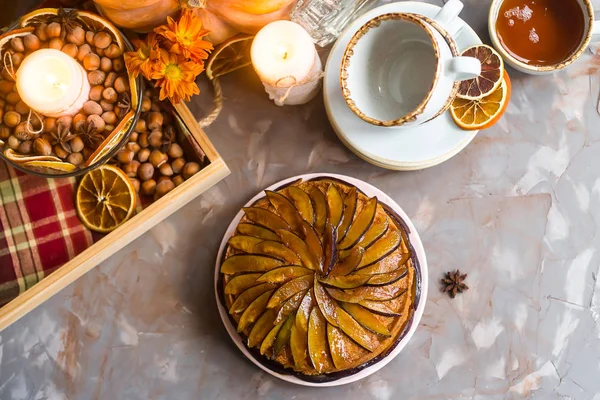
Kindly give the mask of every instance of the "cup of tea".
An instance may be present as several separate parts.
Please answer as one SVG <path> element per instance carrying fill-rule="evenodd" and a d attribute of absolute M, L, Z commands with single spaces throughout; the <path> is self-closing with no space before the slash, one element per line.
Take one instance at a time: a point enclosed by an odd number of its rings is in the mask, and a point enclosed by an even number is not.
<path fill-rule="evenodd" d="M 454 88 L 455 82 L 477 77 L 481 72 L 481 62 L 474 58 L 456 56 L 442 33 L 418 15 L 403 13 L 390 13 L 377 16 L 358 29 L 346 48 L 341 64 L 341 84 L 343 97 L 351 110 L 359 117 L 370 124 L 385 127 L 410 127 L 422 124 L 439 114 L 455 94 Z M 450 0 L 438 15 L 440 24 L 450 32 L 458 32 L 456 17 L 463 5 L 457 0 Z"/>
<path fill-rule="evenodd" d="M 529 74 L 546 74 L 565 68 L 580 57 L 592 41 L 600 40 L 600 21 L 594 21 L 594 10 L 591 0 L 493 0 L 490 8 L 488 26 L 491 39 L 495 47 L 509 65 L 516 69 Z"/>

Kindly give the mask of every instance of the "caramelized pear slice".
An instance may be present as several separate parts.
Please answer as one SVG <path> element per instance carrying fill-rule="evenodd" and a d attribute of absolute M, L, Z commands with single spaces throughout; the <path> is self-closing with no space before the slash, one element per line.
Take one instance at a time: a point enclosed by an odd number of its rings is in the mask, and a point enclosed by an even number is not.
<path fill-rule="evenodd" d="M 310 288 L 313 284 L 313 279 L 314 279 L 312 275 L 306 275 L 294 279 L 286 283 L 277 289 L 271 298 L 268 304 L 268 308 L 273 308 L 277 307 L 300 291 L 305 291 Z"/>
<path fill-rule="evenodd" d="M 318 265 L 318 271 L 322 272 L 324 259 L 323 246 L 319 237 L 317 233 L 312 226 L 305 221 L 302 221 L 302 225 L 305 241 L 307 245 L 309 250 L 314 256 L 317 261 Z"/>
<path fill-rule="evenodd" d="M 290 341 L 291 331 L 294 324 L 295 319 L 295 315 L 293 314 L 286 319 L 278 333 L 275 341 L 274 348 L 274 356 L 276 357 Z"/>
<path fill-rule="evenodd" d="M 251 331 L 248 337 L 248 347 L 252 348 L 257 346 L 263 342 L 268 334 L 274 327 L 274 322 L 278 309 L 267 309 L 262 315 L 253 326 Z"/>
<path fill-rule="evenodd" d="M 378 275 L 371 276 L 366 284 L 370 286 L 383 286 L 391 284 L 406 276 L 408 272 L 408 268 L 404 267 L 393 272 L 381 274 L 376 274 Z"/>
<path fill-rule="evenodd" d="M 294 233 L 287 230 L 277 230 L 276 232 L 279 236 L 283 243 L 291 250 L 297 254 L 301 261 L 302 265 L 314 271 L 320 271 L 319 264 L 313 254 L 304 240 L 303 240 Z"/>
<path fill-rule="evenodd" d="M 327 220 L 327 204 L 326 199 L 324 195 L 317 187 L 313 187 L 310 192 L 310 196 L 313 206 L 315 213 L 315 219 L 314 226 L 317 232 L 321 235 L 323 234 Z"/>
<path fill-rule="evenodd" d="M 384 302 L 364 300 L 357 303 L 372 312 L 385 316 L 392 317 L 396 317 L 402 315 L 390 307 L 390 302 Z"/>
<path fill-rule="evenodd" d="M 329 323 L 337 327 L 338 325 L 337 318 L 337 314 L 339 307 L 337 303 L 329 294 L 325 289 L 318 281 L 316 275 L 315 277 L 314 288 L 313 288 L 317 305 L 328 322 Z"/>
<path fill-rule="evenodd" d="M 255 281 L 263 274 L 258 273 L 256 274 L 244 274 L 233 277 L 226 285 L 224 291 L 226 295 L 231 295 L 235 296 L 243 292 L 251 287 L 255 286 L 260 283 Z"/>
<path fill-rule="evenodd" d="M 298 234 L 301 234 L 302 230 L 301 227 L 301 223 L 302 219 L 296 208 L 293 204 L 288 198 L 277 192 L 269 191 L 265 191 L 266 194 L 269 201 L 273 206 L 276 210 L 278 215 L 292 228 L 292 230 Z"/>
<path fill-rule="evenodd" d="M 238 233 L 242 235 L 256 237 L 265 240 L 279 241 L 278 236 L 274 232 L 269 229 L 265 228 L 261 226 L 249 223 L 240 223 L 237 228 Z"/>
<path fill-rule="evenodd" d="M 250 288 L 245 291 L 238 296 L 230 308 L 228 313 L 233 314 L 240 313 L 247 309 L 250 304 L 260 296 L 265 293 L 275 288 L 275 286 L 269 283 L 265 283 Z"/>
<path fill-rule="evenodd" d="M 362 286 L 372 278 L 370 276 L 362 275 L 348 275 L 346 276 L 330 276 L 319 281 L 325 285 L 341 289 L 353 289 Z"/>
<path fill-rule="evenodd" d="M 267 355 L 273 358 L 274 352 L 270 352 L 270 354 L 266 354 L 272 349 L 278 334 L 282 328 L 283 324 L 279 324 L 272 327 L 264 337 L 261 343 L 258 336 L 263 334 L 265 332 L 261 330 L 254 335 L 257 336 L 254 340 L 258 341 L 256 345 L 260 344 L 260 355 Z M 250 344 L 250 338 L 249 341 Z"/>
<path fill-rule="evenodd" d="M 349 192 L 344 199 L 344 204 L 342 218 L 341 222 L 338 228 L 337 234 L 338 238 L 338 243 L 344 240 L 349 229 L 352 223 L 357 206 L 358 195 L 356 186 L 352 188 Z"/>
<path fill-rule="evenodd" d="M 253 252 L 255 254 L 259 254 L 271 256 L 282 260 L 286 263 L 292 265 L 300 265 L 301 261 L 297 254 L 295 253 L 286 246 L 278 241 L 264 241 L 259 243 L 254 247 Z"/>
<path fill-rule="evenodd" d="M 370 275 L 385 274 L 394 272 L 402 268 L 405 262 L 403 262 L 403 257 L 399 260 L 395 257 L 388 257 L 380 261 L 367 267 L 359 269 L 354 272 L 356 274 L 366 275 Z"/>
<path fill-rule="evenodd" d="M 308 339 L 308 347 L 310 359 L 316 371 L 319 373 L 326 371 L 330 371 L 334 367 L 329 354 L 329 349 L 327 335 L 327 322 L 318 307 L 314 307 L 311 312 L 309 320 Z"/>
<path fill-rule="evenodd" d="M 328 222 L 336 231 L 341 221 L 344 205 L 343 199 L 339 191 L 335 185 L 331 184 L 328 189 L 326 197 L 327 201 L 327 214 Z"/>
<path fill-rule="evenodd" d="M 280 284 L 291 280 L 301 276 L 308 275 L 313 273 L 312 271 L 306 268 L 298 266 L 285 266 L 283 267 L 277 268 L 263 274 L 257 279 L 257 282 L 266 282 L 276 284 Z"/>
<path fill-rule="evenodd" d="M 290 346 L 295 367 L 296 370 L 301 371 L 305 371 L 308 367 L 308 329 L 304 330 L 300 329 L 297 324 L 293 324 L 290 336 Z"/>
<path fill-rule="evenodd" d="M 371 265 L 383 259 L 395 251 L 401 245 L 401 234 L 396 230 L 388 229 L 388 231 L 385 235 L 366 250 L 358 269 Z"/>
<path fill-rule="evenodd" d="M 331 271 L 330 275 L 334 277 L 339 276 L 344 276 L 349 274 L 354 271 L 361 261 L 364 255 L 365 250 L 361 246 L 357 246 L 352 249 L 347 257 L 341 260 L 335 265 Z"/>
<path fill-rule="evenodd" d="M 363 237 L 359 242 L 358 245 L 365 248 L 365 249 L 369 247 L 384 235 L 387 231 L 389 227 L 389 221 L 388 216 L 384 214 L 376 215 L 376 216 L 373 222 L 368 230 Z"/>
<path fill-rule="evenodd" d="M 296 294 L 289 299 L 285 302 L 283 304 L 277 315 L 275 322 L 277 324 L 284 322 L 288 316 L 297 311 L 307 291 L 301 291 Z"/>
<path fill-rule="evenodd" d="M 364 308 L 359 305 L 351 303 L 341 303 L 342 308 L 346 311 L 358 322 L 364 327 L 375 333 L 380 334 L 386 336 L 390 336 L 391 334 L 384 324 L 375 316 L 368 310 Z"/>
<path fill-rule="evenodd" d="M 340 329 L 328 324 L 327 327 L 327 334 L 331 356 L 335 367 L 339 370 L 347 370 L 352 368 L 354 360 L 357 356 L 357 354 L 366 354 L 364 349 L 348 338 Z"/>
<path fill-rule="evenodd" d="M 358 303 L 363 300 L 386 301 L 393 299 L 401 295 L 406 291 L 408 283 L 408 279 L 401 279 L 387 286 L 365 286 L 354 289 L 343 290 L 332 288 L 327 288 L 327 290 L 333 298 L 339 301 L 354 303 Z"/>
<path fill-rule="evenodd" d="M 379 342 L 376 336 L 361 325 L 349 314 L 345 310 L 341 309 L 338 312 L 338 316 L 339 328 L 354 341 L 364 348 L 372 352 L 377 349 Z"/>
<path fill-rule="evenodd" d="M 276 258 L 262 255 L 246 254 L 239 255 L 234 255 L 226 259 L 221 268 L 221 273 L 230 275 L 238 273 L 253 272 L 262 272 L 271 270 L 280 266 L 284 265 L 284 262 Z"/>
<path fill-rule="evenodd" d="M 262 239 L 250 236 L 241 235 L 237 235 L 230 238 L 228 242 L 229 246 L 230 246 L 236 250 L 241 251 L 247 253 L 251 253 L 255 245 L 263 241 Z"/>
<path fill-rule="evenodd" d="M 253 222 L 266 228 L 272 231 L 276 231 L 278 229 L 291 229 L 288 223 L 280 217 L 274 213 L 266 209 L 258 207 L 247 207 L 243 209 L 247 218 Z"/>
<path fill-rule="evenodd" d="M 373 223 L 377 211 L 378 201 L 376 197 L 370 199 L 354 221 L 350 227 L 347 234 L 343 240 L 339 244 L 340 249 L 348 249 L 355 245 L 365 234 Z"/>
<path fill-rule="evenodd" d="M 303 190 L 295 186 L 291 186 L 287 188 L 287 194 L 292 200 L 302 218 L 311 225 L 313 225 L 315 221 L 315 214 L 311 199 L 309 195 Z"/>
<path fill-rule="evenodd" d="M 238 323 L 237 331 L 240 332 L 244 331 L 244 330 L 256 321 L 265 310 L 270 297 L 273 293 L 273 289 L 262 294 L 251 303 L 246 309 L 243 313 Z"/>
<path fill-rule="evenodd" d="M 314 291 L 311 287 L 307 292 L 304 297 L 297 312 L 296 317 L 296 324 L 301 332 L 308 332 L 308 323 L 311 311 L 314 306 Z"/>
<path fill-rule="evenodd" d="M 327 277 L 337 262 L 336 240 L 337 238 L 337 230 L 328 223 L 326 225 L 325 232 L 323 238 L 324 255 L 323 272 Z"/>

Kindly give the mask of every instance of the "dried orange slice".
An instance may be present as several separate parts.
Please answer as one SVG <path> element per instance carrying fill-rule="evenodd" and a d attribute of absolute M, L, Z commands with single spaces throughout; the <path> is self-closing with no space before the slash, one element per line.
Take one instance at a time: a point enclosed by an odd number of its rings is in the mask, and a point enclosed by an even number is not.
<path fill-rule="evenodd" d="M 463 56 L 476 58 L 481 61 L 482 69 L 481 75 L 476 78 L 460 82 L 458 96 L 459 97 L 470 100 L 476 100 L 488 95 L 495 91 L 500 85 L 503 79 L 504 67 L 504 63 L 502 57 L 498 54 L 496 50 L 489 46 L 485 45 L 478 45 L 466 49 L 461 55 Z"/>
<path fill-rule="evenodd" d="M 134 213 L 137 200 L 135 187 L 123 171 L 111 165 L 104 165 L 87 173 L 82 179 L 76 193 L 76 206 L 79 217 L 85 226 L 91 230 L 103 233 L 111 232 L 127 221 Z"/>
<path fill-rule="evenodd" d="M 54 8 L 43 8 L 31 12 L 21 17 L 20 22 L 22 27 L 25 27 L 29 25 L 41 23 L 47 21 L 47 19 L 58 15 L 58 9 Z"/>
<path fill-rule="evenodd" d="M 247 66 L 251 64 L 250 52 L 253 36 L 245 34 L 239 34 L 227 40 L 215 48 L 207 61 L 206 72 L 207 77 L 211 80 L 229 73 L 236 70 Z"/>
<path fill-rule="evenodd" d="M 504 70 L 503 78 L 499 87 L 489 95 L 477 100 L 469 100 L 460 98 L 456 98 L 453 102 L 450 109 L 451 114 L 456 124 L 464 130 L 474 130 L 485 129 L 490 127 L 497 123 L 504 113 L 510 100 L 511 94 L 511 83 L 508 74 Z"/>
<path fill-rule="evenodd" d="M 39 160 L 28 161 L 21 164 L 23 166 L 33 171 L 45 174 L 56 175 L 73 172 L 77 170 L 77 167 L 74 165 L 66 162 L 58 161 L 53 161 L 41 160 L 37 159 Z"/>

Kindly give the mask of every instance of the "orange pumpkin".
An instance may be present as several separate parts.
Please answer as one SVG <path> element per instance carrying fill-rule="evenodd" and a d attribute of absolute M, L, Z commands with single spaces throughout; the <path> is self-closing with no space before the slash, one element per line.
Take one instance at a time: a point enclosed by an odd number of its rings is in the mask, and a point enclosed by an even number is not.
<path fill-rule="evenodd" d="M 148 32 L 152 30 L 157 26 L 164 24 L 168 16 L 174 17 L 178 12 L 180 8 L 180 0 L 93 0 L 99 13 L 119 27 L 130 29 L 139 32 Z"/>

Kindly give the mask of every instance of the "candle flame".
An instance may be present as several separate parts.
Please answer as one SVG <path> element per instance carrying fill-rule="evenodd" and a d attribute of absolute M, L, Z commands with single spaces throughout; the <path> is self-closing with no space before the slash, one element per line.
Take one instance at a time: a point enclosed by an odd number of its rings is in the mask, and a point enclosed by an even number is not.
<path fill-rule="evenodd" d="M 284 60 L 285 60 L 288 58 L 289 54 L 287 47 L 281 44 L 279 44 L 278 46 L 277 44 L 276 51 L 277 55 Z"/>
<path fill-rule="evenodd" d="M 48 74 L 47 76 L 46 74 L 46 80 L 52 85 L 63 91 L 66 89 L 66 85 L 60 82 L 59 81 L 56 76 L 52 74 Z"/>

